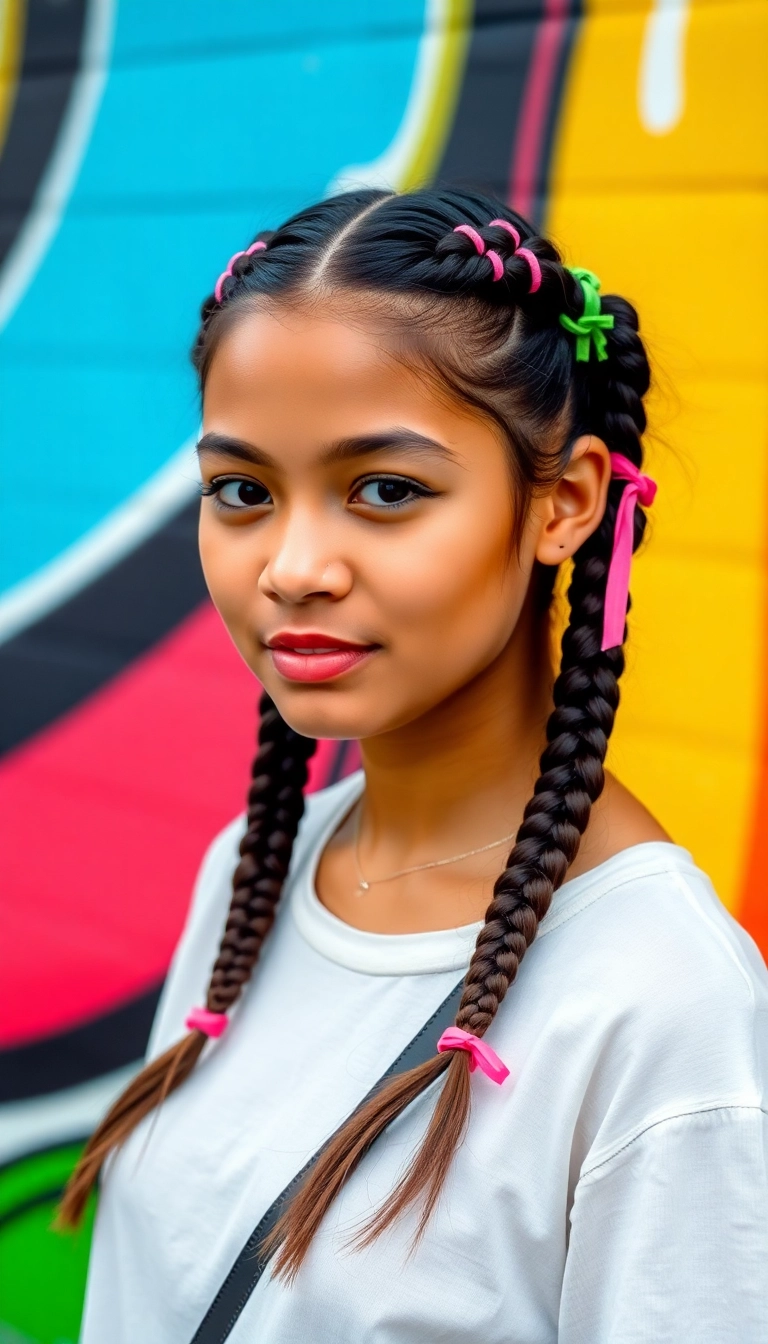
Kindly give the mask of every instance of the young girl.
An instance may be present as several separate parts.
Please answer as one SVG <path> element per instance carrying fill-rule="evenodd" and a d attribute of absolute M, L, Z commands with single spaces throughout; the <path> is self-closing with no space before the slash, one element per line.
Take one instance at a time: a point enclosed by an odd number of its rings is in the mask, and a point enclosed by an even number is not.
<path fill-rule="evenodd" d="M 239 651 L 265 689 L 248 809 L 211 844 L 157 1018 L 148 1064 L 95 1133 L 64 1200 L 63 1219 L 75 1222 L 106 1158 L 84 1324 L 84 1344 L 186 1344 L 194 1337 L 289 1344 L 508 1344 L 763 1343 L 768 1337 L 768 1160 L 766 1110 L 768 976 L 755 946 L 720 905 L 707 878 L 603 765 L 619 699 L 630 561 L 656 488 L 641 469 L 648 367 L 635 312 L 623 298 L 602 296 L 594 274 L 564 267 L 555 248 L 498 201 L 438 189 L 404 197 L 365 190 L 322 202 L 234 256 L 205 306 L 193 355 L 203 391 L 201 554 L 209 589 Z M 249 1235 L 288 1185 L 267 1269 L 209 1334 L 195 1334 Z M 363 771 L 303 803 L 308 759 L 316 737 L 360 739 Z M 569 618 L 556 677 L 550 657 L 550 606 L 557 566 L 572 560 Z M 415 1036 L 417 1063 L 367 1095 Z M 255 1237 L 244 1270 L 257 1264 L 268 1222 Z M 435 1030 L 446 998 L 456 1021 Z M 330 1138 L 309 1174 L 293 1179 Z"/>

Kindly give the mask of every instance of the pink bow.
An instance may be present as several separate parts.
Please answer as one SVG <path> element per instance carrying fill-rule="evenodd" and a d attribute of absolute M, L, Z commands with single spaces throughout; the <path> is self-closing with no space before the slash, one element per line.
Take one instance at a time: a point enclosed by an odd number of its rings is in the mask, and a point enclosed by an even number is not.
<path fill-rule="evenodd" d="M 646 508 L 654 501 L 658 486 L 653 479 L 643 473 L 628 459 L 621 454 L 611 453 L 612 477 L 627 482 L 617 509 L 612 553 L 605 594 L 602 652 L 623 644 L 629 593 L 629 577 L 633 550 L 634 514 L 637 502 Z"/>
<path fill-rule="evenodd" d="M 228 1016 L 224 1013 L 217 1013 L 202 1007 L 197 1007 L 192 1009 L 186 1019 L 185 1026 L 190 1030 L 197 1030 L 210 1037 L 218 1037 L 222 1035 L 228 1024 Z"/>
<path fill-rule="evenodd" d="M 437 1051 L 441 1053 L 451 1050 L 464 1050 L 470 1055 L 469 1066 L 471 1072 L 478 1066 L 494 1083 L 502 1084 L 509 1075 L 509 1070 L 489 1045 L 482 1039 L 453 1025 L 444 1031 L 437 1044 Z"/>

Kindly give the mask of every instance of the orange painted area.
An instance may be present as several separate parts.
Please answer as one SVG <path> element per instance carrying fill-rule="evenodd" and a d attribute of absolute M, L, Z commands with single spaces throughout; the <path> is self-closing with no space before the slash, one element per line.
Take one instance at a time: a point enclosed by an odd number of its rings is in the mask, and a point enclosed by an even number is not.
<path fill-rule="evenodd" d="M 721 896 L 768 952 L 768 750 L 766 740 L 766 672 L 768 449 L 768 231 L 768 6 L 761 0 L 695 0 L 679 7 L 679 26 L 659 22 L 660 0 L 590 0 L 573 56 L 556 146 L 548 228 L 566 247 L 568 261 L 596 269 L 606 291 L 619 291 L 637 304 L 657 375 L 651 400 L 648 462 L 660 485 L 650 543 L 634 565 L 631 653 L 610 764 L 710 874 Z"/>

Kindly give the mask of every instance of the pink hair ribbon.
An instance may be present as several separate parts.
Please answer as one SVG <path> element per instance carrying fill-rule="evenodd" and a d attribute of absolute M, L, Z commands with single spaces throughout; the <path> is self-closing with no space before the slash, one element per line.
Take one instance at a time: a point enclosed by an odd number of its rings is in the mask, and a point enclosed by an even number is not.
<path fill-rule="evenodd" d="M 514 255 L 522 257 L 527 261 L 531 275 L 531 281 L 528 294 L 536 293 L 542 284 L 542 274 L 540 264 L 534 253 L 529 249 L 520 246 L 521 239 L 518 230 L 509 222 L 502 219 L 495 219 L 490 222 L 490 227 L 499 227 L 505 230 L 513 239 L 515 246 Z"/>
<path fill-rule="evenodd" d="M 502 1084 L 509 1075 L 509 1070 L 491 1047 L 482 1039 L 456 1026 L 451 1026 L 444 1031 L 437 1044 L 437 1052 L 442 1053 L 451 1050 L 465 1050 L 469 1055 L 469 1067 L 471 1072 L 478 1066 L 494 1083 Z"/>
<path fill-rule="evenodd" d="M 629 593 L 629 579 L 633 549 L 634 519 L 636 503 L 646 507 L 651 506 L 657 491 L 657 483 L 642 472 L 628 459 L 619 453 L 611 453 L 612 478 L 627 481 L 617 509 L 612 553 L 605 594 L 603 636 L 600 650 L 605 651 L 623 644 Z"/>
<path fill-rule="evenodd" d="M 218 278 L 214 291 L 214 295 L 217 303 L 221 303 L 222 299 L 222 287 L 225 279 L 233 274 L 232 268 L 237 259 L 243 256 L 251 255 L 257 251 L 266 249 L 266 243 L 262 241 L 258 241 L 245 250 L 238 251 L 230 258 L 227 268 Z"/>
<path fill-rule="evenodd" d="M 221 1036 L 227 1027 L 229 1019 L 225 1013 L 217 1013 L 202 1007 L 196 1007 L 191 1010 L 185 1021 L 185 1026 L 190 1030 L 197 1030 L 210 1037 L 217 1038 Z"/>
<path fill-rule="evenodd" d="M 485 256 L 491 263 L 493 270 L 493 281 L 500 281 L 504 275 L 504 267 L 501 258 L 497 252 L 486 248 L 485 242 L 477 230 L 470 225 L 463 224 L 454 228 L 454 232 L 463 234 L 471 240 L 480 256 Z"/>

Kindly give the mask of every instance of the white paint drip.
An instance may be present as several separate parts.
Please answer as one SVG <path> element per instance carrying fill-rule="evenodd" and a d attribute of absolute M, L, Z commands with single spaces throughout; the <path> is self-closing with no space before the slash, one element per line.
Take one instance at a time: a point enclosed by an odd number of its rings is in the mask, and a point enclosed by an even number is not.
<path fill-rule="evenodd" d="M 82 45 L 80 72 L 75 79 L 56 144 L 27 218 L 9 252 L 0 276 L 0 330 L 8 322 L 23 297 L 56 233 L 76 180 L 87 146 L 107 79 L 115 18 L 115 0 L 89 0 Z"/>
<path fill-rule="evenodd" d="M 37 572 L 15 586 L 0 598 L 0 645 L 66 601 L 129 553 L 193 498 L 198 489 L 199 477 L 194 451 L 195 440 L 189 440 L 158 472 L 127 500 L 76 542 Z"/>
<path fill-rule="evenodd" d="M 0 1105 L 0 1165 L 20 1158 L 27 1154 L 83 1138 L 89 1135 L 112 1104 L 141 1066 L 138 1062 L 77 1086 L 27 1100 Z"/>
<path fill-rule="evenodd" d="M 645 26 L 638 81 L 638 109 L 641 122 L 645 130 L 654 135 L 668 134 L 677 126 L 683 114 L 685 101 L 685 42 L 692 0 L 653 0 L 653 6 Z"/>

